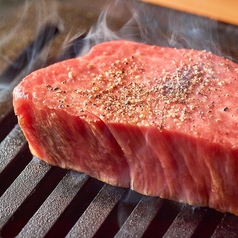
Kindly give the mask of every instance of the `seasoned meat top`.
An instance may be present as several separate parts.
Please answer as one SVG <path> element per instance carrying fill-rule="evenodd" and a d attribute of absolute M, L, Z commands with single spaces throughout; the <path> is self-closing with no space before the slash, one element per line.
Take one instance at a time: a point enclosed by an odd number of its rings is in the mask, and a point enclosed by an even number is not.
<path fill-rule="evenodd" d="M 33 102 L 39 104 L 39 108 L 45 106 L 77 115 L 93 115 L 90 119 L 99 118 L 106 123 L 126 123 L 148 127 L 156 127 L 162 130 L 173 130 L 190 135 L 207 139 L 216 142 L 221 142 L 237 146 L 238 136 L 238 65 L 225 58 L 216 56 L 208 52 L 184 49 L 176 49 L 159 47 L 124 41 L 113 41 L 103 43 L 96 46 L 85 56 L 58 63 L 36 72 L 27 77 L 15 91 L 18 97 L 32 98 Z"/>

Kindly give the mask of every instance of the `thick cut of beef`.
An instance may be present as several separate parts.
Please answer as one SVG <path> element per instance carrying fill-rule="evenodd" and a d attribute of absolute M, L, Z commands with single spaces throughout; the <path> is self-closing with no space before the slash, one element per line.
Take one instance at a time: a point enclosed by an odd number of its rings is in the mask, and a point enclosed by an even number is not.
<path fill-rule="evenodd" d="M 228 60 L 204 51 L 165 48 L 126 41 L 112 41 L 97 45 L 85 56 L 58 63 L 31 73 L 13 91 L 15 112 L 18 117 L 19 123 L 28 141 L 32 153 L 48 163 L 65 168 L 83 172 L 112 185 L 128 187 L 142 194 L 157 196 L 199 206 L 208 206 L 223 212 L 230 212 L 238 215 L 238 65 Z"/>

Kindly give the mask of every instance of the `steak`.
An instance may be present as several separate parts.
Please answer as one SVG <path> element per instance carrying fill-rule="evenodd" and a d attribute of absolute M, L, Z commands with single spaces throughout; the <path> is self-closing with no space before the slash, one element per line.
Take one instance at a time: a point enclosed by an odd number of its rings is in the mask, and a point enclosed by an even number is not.
<path fill-rule="evenodd" d="M 99 44 L 93 47 L 87 55 L 57 63 L 31 73 L 14 89 L 13 96 L 14 109 L 20 125 L 29 144 L 32 154 L 53 165 L 86 173 L 95 178 L 112 185 L 127 187 L 143 194 L 174 200 L 196 206 L 207 206 L 222 212 L 228 212 L 238 215 L 238 94 L 238 65 L 229 60 L 204 51 L 166 48 L 127 41 L 119 40 Z"/>

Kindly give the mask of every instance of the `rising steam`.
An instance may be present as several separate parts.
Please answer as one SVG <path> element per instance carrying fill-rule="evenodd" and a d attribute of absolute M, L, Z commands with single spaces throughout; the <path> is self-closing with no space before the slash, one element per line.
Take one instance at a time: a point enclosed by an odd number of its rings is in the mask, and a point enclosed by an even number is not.
<path fill-rule="evenodd" d="M 1 5 L 1 10 L 4 11 L 4 16 L 0 17 L 0 41 L 0 90 L 7 88 L 8 84 L 12 82 L 22 71 L 25 75 L 36 68 L 32 65 L 35 63 L 37 57 L 49 38 L 46 33 L 44 37 L 42 34 L 42 27 L 49 31 L 47 24 L 49 21 L 52 26 L 56 24 L 58 18 L 57 11 L 57 4 L 53 1 L 47 4 L 45 1 L 35 1 L 25 0 Z M 45 51 L 44 59 L 42 58 L 42 63 L 36 67 L 41 67 L 47 59 L 48 55 Z"/>
<path fill-rule="evenodd" d="M 210 51 L 216 54 L 220 55 L 224 54 L 221 49 L 221 40 L 217 30 L 218 26 L 218 22 L 204 18 L 166 8 L 161 7 L 137 1 L 118 0 L 114 1 L 101 12 L 97 22 L 93 25 L 87 33 L 86 37 L 75 43 L 74 47 L 77 57 L 85 54 L 90 50 L 93 45 L 106 41 L 123 39 L 135 41 L 149 44 L 153 44 L 167 47 L 188 48 Z M 66 44 L 73 41 L 77 36 L 68 41 Z"/>
<path fill-rule="evenodd" d="M 236 42 L 235 35 L 230 34 L 233 30 L 232 26 L 226 27 L 227 32 L 219 32 L 219 23 L 215 21 L 205 18 L 142 2 L 135 0 L 122 0 L 106 1 L 102 7 L 98 9 L 99 15 L 96 21 L 91 22 L 84 13 L 93 7 L 86 3 L 86 1 L 71 1 L 77 14 L 64 15 L 60 10 L 59 6 L 66 3 L 59 1 L 34 0 L 34 1 L 25 0 L 23 6 L 18 13 L 19 15 L 13 25 L 11 25 L 7 33 L 0 37 L 0 88 L 6 87 L 6 77 L 2 80 L 1 72 L 11 64 L 20 52 L 26 47 L 29 42 L 34 40 L 42 27 L 48 22 L 58 24 L 58 26 L 64 26 L 63 32 L 70 32 L 63 37 L 58 41 L 62 43 L 56 47 L 60 57 L 54 61 L 85 55 L 90 50 L 92 46 L 104 41 L 117 40 L 122 39 L 163 46 L 165 47 L 188 48 L 210 51 L 216 54 L 228 57 L 231 55 L 230 48 L 225 45 L 226 37 L 233 37 Z M 83 29 L 75 23 L 70 25 L 74 18 L 78 18 L 79 22 L 90 23 L 91 27 L 86 27 Z M 50 62 L 46 62 L 49 58 L 49 52 L 43 52 L 42 64 L 37 67 L 41 67 Z M 69 46 L 71 52 L 66 57 L 64 52 L 68 50 Z M 25 35 L 31 36 L 31 39 L 24 41 Z M 63 6 L 63 13 L 68 9 Z M 14 66 L 20 68 L 21 64 Z M 0 29 L 5 26 L 0 24 Z M 67 17 L 72 15 L 72 19 Z M 233 52 L 238 52 L 235 48 Z"/>

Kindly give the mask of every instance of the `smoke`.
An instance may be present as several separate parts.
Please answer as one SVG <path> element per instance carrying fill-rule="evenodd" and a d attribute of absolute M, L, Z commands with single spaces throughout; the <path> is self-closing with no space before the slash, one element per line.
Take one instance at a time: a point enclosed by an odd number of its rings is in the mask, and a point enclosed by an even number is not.
<path fill-rule="evenodd" d="M 24 48 L 27 48 L 31 42 L 35 40 L 43 26 L 49 22 L 55 25 L 60 29 L 62 37 L 57 39 L 59 43 L 55 48 L 59 55 L 58 59 L 49 62 L 50 56 L 50 52 L 45 51 L 41 58 L 41 63 L 36 67 L 42 67 L 52 62 L 84 55 L 90 50 L 92 46 L 105 41 L 124 39 L 167 47 L 188 48 L 210 51 L 218 55 L 222 55 L 230 58 L 236 60 L 238 56 L 233 54 L 238 54 L 238 47 L 236 43 L 238 34 L 236 29 L 230 25 L 225 25 L 209 19 L 142 2 L 135 0 L 117 0 L 111 1 L 101 0 L 96 2 L 83 0 L 79 1 L 73 0 L 67 5 L 63 1 L 29 0 L 23 0 L 21 1 L 14 1 L 13 7 L 10 7 L 11 0 L 5 8 L 1 7 L 0 13 L 5 13 L 0 16 L 0 51 L 0 88 L 5 88 L 12 75 L 5 75 L 3 80 L 2 71 L 11 65 L 18 69 L 24 68 L 23 61 L 14 61 Z M 29 72 L 35 61 L 39 47 L 37 42 L 34 49 L 27 52 Z M 89 18 L 92 13 L 97 12 L 95 20 Z M 11 17 L 12 9 L 20 8 Z M 235 44 L 227 44 L 227 38 Z M 70 3 L 72 8 L 67 8 Z"/>
<path fill-rule="evenodd" d="M 57 5 L 54 0 L 47 4 L 44 0 L 38 1 L 34 0 L 14 1 L 15 0 L 2 4 L 1 5 L 1 11 L 5 13 L 0 18 L 0 90 L 7 88 L 10 83 L 21 73 L 23 73 L 23 77 L 30 72 L 35 69 L 43 66 L 48 57 L 47 51 L 44 52 L 44 57 L 41 58 L 41 61 L 37 58 L 42 50 L 49 42 L 57 30 L 58 20 Z M 36 61 L 39 65 L 35 65 Z"/>
<path fill-rule="evenodd" d="M 169 9 L 138 1 L 115 0 L 111 2 L 111 4 L 101 11 L 98 20 L 90 29 L 86 34 L 85 32 L 86 37 L 82 37 L 79 39 L 77 35 L 67 42 L 65 42 L 65 45 L 74 43 L 75 56 L 80 56 L 85 54 L 90 50 L 92 46 L 101 42 L 120 39 L 129 40 L 168 47 L 187 48 L 210 51 L 218 55 L 224 55 L 229 57 L 230 53 L 228 49 L 223 42 L 225 40 L 223 32 L 219 32 L 220 23 L 209 19 Z"/>
<path fill-rule="evenodd" d="M 20 27 L 21 29 L 22 20 L 27 13 L 28 8 L 29 6 L 27 2 L 22 9 L 22 12 L 19 21 L 18 21 L 11 25 L 11 23 L 7 17 L 7 11 L 11 16 L 12 10 L 11 12 L 12 8 L 8 5 L 3 5 L 2 4 L 1 9 L 0 34 L 0 70 L 10 64 L 11 64 L 11 54 L 7 53 L 7 50 L 4 49 L 8 47 L 8 43 L 16 36 L 16 32 L 19 32 Z M 6 87 L 6 83 L 1 81 L 0 85 L 0 89 L 4 88 Z M 5 28 L 8 27 L 8 28 L 6 32 Z M 4 22 L 8 21 L 8 23 L 7 24 Z M 4 9 L 5 11 L 2 10 Z"/>

